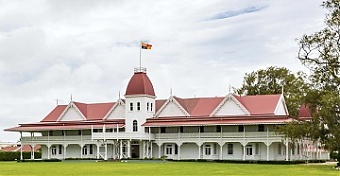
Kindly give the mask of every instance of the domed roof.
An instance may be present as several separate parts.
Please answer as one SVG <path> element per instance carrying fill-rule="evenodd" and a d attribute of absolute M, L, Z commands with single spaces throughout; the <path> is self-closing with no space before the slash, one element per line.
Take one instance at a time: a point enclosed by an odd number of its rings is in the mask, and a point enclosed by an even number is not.
<path fill-rule="evenodd" d="M 150 80 L 146 74 L 146 72 L 141 72 L 135 71 L 134 75 L 133 75 L 128 84 L 125 95 L 148 95 L 155 96 L 155 94 L 153 86 Z"/>

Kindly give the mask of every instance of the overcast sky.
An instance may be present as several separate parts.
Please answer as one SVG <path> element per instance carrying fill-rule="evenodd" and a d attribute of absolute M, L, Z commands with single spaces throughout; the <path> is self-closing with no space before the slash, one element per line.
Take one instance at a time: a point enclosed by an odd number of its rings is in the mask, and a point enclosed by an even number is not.
<path fill-rule="evenodd" d="M 321 0 L 255 0 L 194 0 L 142 0 L 52 0 L 48 1 L 38 0 L 25 1 L 19 0 L 0 0 L 0 141 L 18 141 L 19 133 L 3 132 L 3 129 L 15 126 L 19 123 L 38 122 L 56 106 L 56 99 L 62 104 L 68 104 L 72 93 L 73 100 L 86 103 L 117 101 L 120 92 L 124 95 L 127 84 L 133 73 L 133 69 L 139 65 L 139 41 L 148 41 L 153 45 L 152 50 L 142 50 L 142 66 L 148 69 L 147 73 L 153 84 L 158 98 L 168 98 L 172 87 L 173 94 L 180 97 L 225 96 L 229 91 L 229 85 L 240 88 L 245 73 L 272 66 L 283 66 L 293 71 L 306 70 L 297 59 L 297 39 L 305 33 L 309 34 L 322 28 L 325 10 L 320 7 Z"/>

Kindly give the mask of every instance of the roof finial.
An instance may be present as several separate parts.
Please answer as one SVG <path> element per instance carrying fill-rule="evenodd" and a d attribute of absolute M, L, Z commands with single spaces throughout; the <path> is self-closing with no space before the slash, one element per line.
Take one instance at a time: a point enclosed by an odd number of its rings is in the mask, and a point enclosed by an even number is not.
<path fill-rule="evenodd" d="M 119 99 L 121 99 L 121 92 L 119 90 Z"/>
<path fill-rule="evenodd" d="M 231 84 L 229 84 L 229 94 L 231 94 Z"/>
<path fill-rule="evenodd" d="M 71 93 L 71 98 L 70 96 L 71 102 L 73 101 L 73 97 Z"/>
<path fill-rule="evenodd" d="M 173 92 L 171 87 L 170 90 L 170 96 L 173 96 Z"/>
<path fill-rule="evenodd" d="M 59 99 L 57 97 L 56 102 L 57 107 L 59 104 Z"/>

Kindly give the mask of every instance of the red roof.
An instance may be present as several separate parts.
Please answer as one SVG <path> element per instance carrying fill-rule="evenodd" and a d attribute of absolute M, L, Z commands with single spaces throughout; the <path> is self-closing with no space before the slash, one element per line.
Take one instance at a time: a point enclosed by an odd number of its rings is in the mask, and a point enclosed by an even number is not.
<path fill-rule="evenodd" d="M 192 116 L 206 116 L 210 115 L 213 111 L 221 102 L 224 98 L 225 97 L 216 97 L 196 98 L 191 98 L 183 99 L 178 97 L 174 97 L 179 104 Z"/>
<path fill-rule="evenodd" d="M 283 124 L 292 120 L 289 116 L 277 116 L 272 116 L 238 116 L 230 117 L 232 116 L 224 117 L 193 117 L 189 118 L 183 117 L 170 117 L 154 118 L 150 118 L 141 126 L 152 127 L 175 126 L 197 126 L 204 125 L 202 126 L 209 125 L 235 125 L 258 124 Z"/>
<path fill-rule="evenodd" d="M 298 115 L 299 119 L 304 120 L 308 120 L 312 119 L 312 114 L 311 116 L 310 107 L 309 109 L 308 105 L 304 104 L 300 106 L 299 113 Z"/>
<path fill-rule="evenodd" d="M 87 120 L 100 120 L 104 118 L 104 117 L 113 106 L 114 106 L 115 102 L 103 103 L 88 104 L 77 102 L 73 102 L 74 104 L 84 116 L 86 119 Z M 59 105 L 46 116 L 41 122 L 52 122 L 57 121 L 60 116 L 64 111 L 66 109 L 67 105 Z"/>
<path fill-rule="evenodd" d="M 55 121 L 57 120 L 64 111 L 67 106 L 68 105 L 59 105 L 53 109 L 45 118 L 43 118 L 42 122 Z"/>
<path fill-rule="evenodd" d="M 161 100 L 156 100 L 155 103 L 155 112 L 159 112 L 158 111 L 163 105 L 167 100 L 163 99 Z"/>
<path fill-rule="evenodd" d="M 281 96 L 281 94 L 275 94 L 273 95 L 264 95 L 244 96 L 240 96 L 234 95 L 235 98 L 249 111 L 251 115 L 262 114 L 274 114 L 278 103 Z"/>
<path fill-rule="evenodd" d="M 155 96 L 155 94 L 153 86 L 150 80 L 146 74 L 147 73 L 141 72 L 135 72 L 128 84 L 125 95 L 148 95 Z"/>
<path fill-rule="evenodd" d="M 16 145 L 18 146 L 7 146 L 2 148 L 1 151 L 6 152 L 15 152 L 20 151 L 20 145 Z M 24 145 L 22 149 L 23 152 L 29 152 L 31 151 L 31 147 L 28 145 Z M 39 145 L 35 145 L 34 150 L 36 153 L 40 148 L 41 146 Z"/>

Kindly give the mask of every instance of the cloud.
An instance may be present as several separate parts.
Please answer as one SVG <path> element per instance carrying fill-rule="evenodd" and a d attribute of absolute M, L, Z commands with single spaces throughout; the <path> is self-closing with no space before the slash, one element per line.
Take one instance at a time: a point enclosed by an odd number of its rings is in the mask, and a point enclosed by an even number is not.
<path fill-rule="evenodd" d="M 284 66 L 294 71 L 305 69 L 296 58 L 297 45 L 295 39 L 305 34 L 322 28 L 324 10 L 320 6 L 321 2 L 304 0 L 300 1 L 286 0 L 271 1 L 233 0 L 229 1 L 217 0 L 208 1 L 204 0 L 193 1 L 189 0 L 159 1 L 148 0 L 142 1 L 135 0 L 119 1 L 98 0 L 72 1 L 52 0 L 0 1 L 0 107 L 0 129 L 8 128 L 23 123 L 40 121 L 55 105 L 58 98 L 60 103 L 67 104 L 72 93 L 74 100 L 87 103 L 117 101 L 120 92 L 124 95 L 127 84 L 133 73 L 133 68 L 139 65 L 140 51 L 138 47 L 141 40 L 146 40 L 153 44 L 152 50 L 142 50 L 142 66 L 147 67 L 149 76 L 154 86 L 158 98 L 167 98 L 172 87 L 174 95 L 182 97 L 223 96 L 229 92 L 229 85 L 236 87 L 241 85 L 244 74 L 271 65 Z M 19 134 L 0 132 L 0 141 L 16 141 Z M 286 3 L 295 4 L 288 8 Z"/>

